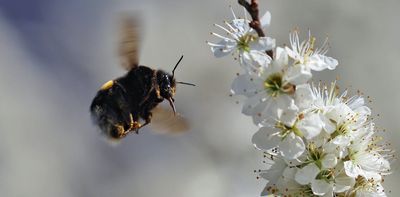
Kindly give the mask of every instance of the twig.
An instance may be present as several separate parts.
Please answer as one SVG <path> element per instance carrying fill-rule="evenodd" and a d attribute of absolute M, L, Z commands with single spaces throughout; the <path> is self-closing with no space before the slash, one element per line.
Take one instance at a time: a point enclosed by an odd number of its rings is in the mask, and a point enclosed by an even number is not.
<path fill-rule="evenodd" d="M 251 0 L 251 3 L 250 3 L 245 0 L 238 0 L 238 3 L 245 8 L 250 15 L 252 19 L 252 20 L 249 24 L 250 27 L 254 29 L 257 33 L 259 37 L 265 37 L 265 33 L 263 31 L 259 17 L 258 1 L 256 0 Z M 269 50 L 265 52 L 272 58 L 273 58 L 273 51 L 271 50 Z"/>

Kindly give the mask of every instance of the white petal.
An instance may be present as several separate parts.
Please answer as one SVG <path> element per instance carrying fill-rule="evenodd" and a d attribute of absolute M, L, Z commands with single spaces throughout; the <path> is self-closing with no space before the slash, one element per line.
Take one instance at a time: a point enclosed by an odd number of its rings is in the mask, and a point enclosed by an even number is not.
<path fill-rule="evenodd" d="M 307 141 L 310 143 L 316 144 L 314 145 L 317 147 L 322 147 L 325 143 L 326 145 L 327 140 L 329 139 L 330 135 L 323 131 L 319 133 L 319 135 L 315 137 L 311 140 Z"/>
<path fill-rule="evenodd" d="M 214 56 L 218 58 L 221 57 L 225 56 L 233 52 L 233 51 L 236 47 L 236 42 L 225 39 L 224 39 L 215 45 L 217 46 L 211 46 L 211 51 L 213 52 Z"/>
<path fill-rule="evenodd" d="M 252 140 L 253 145 L 257 148 L 261 150 L 269 150 L 273 148 L 277 147 L 281 140 L 279 136 L 273 135 L 275 132 L 274 128 L 262 127 L 253 135 Z"/>
<path fill-rule="evenodd" d="M 287 51 L 288 56 L 297 61 L 303 62 L 303 58 L 294 50 L 290 49 L 289 47 L 285 47 L 286 53 Z"/>
<path fill-rule="evenodd" d="M 252 65 L 259 67 L 266 66 L 271 63 L 272 58 L 269 56 L 263 51 L 254 50 L 250 50 L 249 55 L 250 53 L 251 61 Z"/>
<path fill-rule="evenodd" d="M 264 178 L 264 179 L 268 180 L 268 184 L 266 185 L 271 185 L 276 183 L 281 176 L 283 175 L 284 171 L 287 167 L 287 164 L 281 159 L 276 159 L 273 164 L 269 169 L 264 171 L 261 174 L 260 172 L 260 177 Z"/>
<path fill-rule="evenodd" d="M 270 56 L 268 56 L 265 52 L 261 51 L 254 50 L 250 50 L 250 52 L 248 52 L 244 51 L 240 52 L 239 59 L 240 64 L 244 69 L 250 73 L 254 73 L 256 74 L 262 69 L 268 66 L 272 60 Z"/>
<path fill-rule="evenodd" d="M 328 134 L 332 134 L 336 129 L 336 124 L 332 123 L 330 119 L 328 119 L 325 115 L 321 114 L 320 117 L 321 120 L 323 124 L 323 128 Z"/>
<path fill-rule="evenodd" d="M 266 93 L 264 92 L 259 92 L 259 93 L 253 96 L 246 99 L 243 105 L 242 109 L 242 113 L 246 115 L 254 115 L 264 110 L 266 105 L 268 101 L 265 101 L 265 97 L 267 97 Z"/>
<path fill-rule="evenodd" d="M 314 194 L 317 195 L 323 195 L 328 193 L 332 193 L 333 191 L 333 186 L 329 183 L 324 180 L 318 180 L 314 179 L 311 184 L 311 188 Z"/>
<path fill-rule="evenodd" d="M 367 116 L 371 115 L 371 109 L 369 107 L 365 106 L 361 106 L 357 108 L 353 111 L 362 116 Z"/>
<path fill-rule="evenodd" d="M 328 142 L 327 143 L 323 145 L 323 150 L 324 148 L 325 152 L 330 153 L 336 153 L 336 151 L 338 148 L 339 147 L 335 144 L 334 144 L 330 141 Z"/>
<path fill-rule="evenodd" d="M 356 177 L 362 173 L 362 170 L 357 165 L 353 163 L 353 161 L 349 160 L 351 161 L 345 161 L 344 164 L 345 173 L 350 177 Z"/>
<path fill-rule="evenodd" d="M 261 196 L 267 196 L 270 192 L 270 185 L 267 184 L 264 188 L 260 195 Z"/>
<path fill-rule="evenodd" d="M 337 158 L 335 154 L 326 154 L 323 158 L 321 164 L 322 162 L 322 168 L 326 169 L 328 168 L 332 168 L 336 166 L 337 162 Z"/>
<path fill-rule="evenodd" d="M 235 78 L 232 84 L 231 92 L 234 94 L 239 95 L 244 95 L 248 97 L 254 96 L 258 91 L 263 91 L 263 87 L 262 80 L 256 76 L 254 76 L 247 74 L 242 74 L 244 75 L 240 75 Z"/>
<path fill-rule="evenodd" d="M 296 86 L 295 97 L 295 104 L 301 109 L 305 109 L 311 107 L 312 104 L 314 103 L 315 97 L 309 84 L 304 84 Z"/>
<path fill-rule="evenodd" d="M 382 156 L 378 153 L 374 151 L 373 151 L 369 153 L 359 154 L 357 157 L 357 163 L 365 170 L 370 171 L 383 172 L 381 173 L 388 172 L 390 169 L 390 163 Z"/>
<path fill-rule="evenodd" d="M 252 50 L 257 50 L 263 52 L 265 54 L 266 54 L 265 52 L 266 50 L 270 50 L 274 48 L 276 44 L 276 40 L 270 37 L 260 37 L 254 41 L 249 43 L 251 51 Z"/>
<path fill-rule="evenodd" d="M 327 69 L 331 70 L 335 69 L 338 64 L 338 61 L 335 59 L 330 57 L 324 56 L 326 55 L 315 54 L 310 57 L 308 65 L 311 69 L 317 71 L 321 71 Z"/>
<path fill-rule="evenodd" d="M 349 136 L 345 135 L 338 135 L 340 136 L 336 136 L 333 140 L 331 140 L 332 143 L 342 147 L 345 147 L 349 145 L 352 139 Z"/>
<path fill-rule="evenodd" d="M 320 118 L 319 114 L 313 113 L 311 114 L 305 114 L 305 115 L 304 119 L 303 119 L 296 124 L 296 126 L 303 134 L 306 139 L 311 139 L 315 137 L 321 133 L 322 127 L 323 124 Z"/>
<path fill-rule="evenodd" d="M 285 49 L 281 48 L 282 47 L 277 47 L 275 53 L 276 53 L 275 57 L 275 61 L 273 61 L 277 64 L 282 65 L 288 65 L 288 55 Z"/>
<path fill-rule="evenodd" d="M 279 145 L 279 149 L 282 156 L 289 160 L 298 158 L 301 154 L 302 155 L 305 149 L 305 145 L 303 141 L 300 137 L 293 134 L 293 133 L 289 133 Z"/>
<path fill-rule="evenodd" d="M 271 14 L 268 10 L 261 18 L 260 20 L 261 24 L 261 26 L 265 28 L 270 26 L 271 16 Z"/>
<path fill-rule="evenodd" d="M 311 163 L 306 166 L 298 170 L 295 176 L 295 180 L 300 184 L 302 185 L 306 185 L 312 182 L 318 174 L 320 171 L 320 169 L 313 163 Z"/>
<path fill-rule="evenodd" d="M 341 175 L 341 176 L 335 178 L 335 181 L 334 192 L 340 193 L 346 191 L 350 189 L 354 186 L 355 182 L 355 180 L 354 178 Z"/>
<path fill-rule="evenodd" d="M 286 125 L 292 126 L 296 122 L 298 114 L 298 109 L 293 107 L 288 109 L 282 110 L 282 112 L 279 116 L 279 120 Z"/>
<path fill-rule="evenodd" d="M 287 109 L 290 107 L 296 107 L 293 100 L 290 96 L 286 95 L 281 95 L 277 97 L 270 97 L 266 98 L 269 99 L 262 102 L 266 104 L 264 105 L 256 106 L 258 107 L 253 109 L 255 109 L 253 116 L 253 120 L 256 125 L 262 125 L 267 122 L 269 121 L 267 120 L 274 119 L 272 120 L 278 119 L 281 115 L 283 110 Z M 294 116 L 290 118 L 294 119 Z"/>
<path fill-rule="evenodd" d="M 294 180 L 295 178 L 295 176 L 297 172 L 297 168 L 289 167 L 285 167 L 287 168 L 283 171 L 282 176 L 286 179 L 290 179 Z"/>
<path fill-rule="evenodd" d="M 355 110 L 360 107 L 363 107 L 365 104 L 364 98 L 360 97 L 358 97 L 350 100 L 352 101 L 347 103 L 350 108 L 354 110 Z"/>
<path fill-rule="evenodd" d="M 284 75 L 284 80 L 296 85 L 298 85 L 306 83 L 311 79 L 312 75 L 311 71 L 305 66 L 303 65 L 298 64 L 298 65 L 291 66 L 287 71 L 285 77 Z"/>

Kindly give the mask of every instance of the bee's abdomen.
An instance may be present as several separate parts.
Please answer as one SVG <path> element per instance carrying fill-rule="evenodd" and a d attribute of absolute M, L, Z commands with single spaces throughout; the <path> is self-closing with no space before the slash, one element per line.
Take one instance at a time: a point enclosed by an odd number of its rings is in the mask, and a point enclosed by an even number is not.
<path fill-rule="evenodd" d="M 117 86 L 114 84 L 107 88 L 101 88 L 97 93 L 91 104 L 90 109 L 91 115 L 94 122 L 106 136 L 113 138 L 118 138 L 121 132 L 123 132 L 124 127 L 127 127 L 127 123 L 129 120 L 129 102 L 126 97 L 122 88 Z"/>

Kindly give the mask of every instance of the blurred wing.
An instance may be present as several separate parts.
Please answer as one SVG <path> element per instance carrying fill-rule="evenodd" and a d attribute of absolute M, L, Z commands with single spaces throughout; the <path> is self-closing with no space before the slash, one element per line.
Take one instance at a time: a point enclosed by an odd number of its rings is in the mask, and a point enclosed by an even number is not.
<path fill-rule="evenodd" d="M 156 108 L 152 110 L 153 115 L 152 118 L 151 122 L 148 126 L 153 130 L 158 133 L 165 134 L 177 134 L 182 133 L 188 131 L 190 127 L 188 122 L 185 118 L 178 114 L 174 115 L 174 112 L 169 108 L 168 108 L 161 106 L 157 106 Z"/>
<path fill-rule="evenodd" d="M 139 53 L 138 49 L 140 44 L 139 30 L 140 26 L 138 17 L 126 16 L 126 15 L 122 17 L 121 24 L 120 37 L 119 50 L 119 54 L 121 58 L 121 62 L 122 66 L 127 70 L 130 70 L 137 67 L 139 63 L 139 58 L 138 60 Z"/>

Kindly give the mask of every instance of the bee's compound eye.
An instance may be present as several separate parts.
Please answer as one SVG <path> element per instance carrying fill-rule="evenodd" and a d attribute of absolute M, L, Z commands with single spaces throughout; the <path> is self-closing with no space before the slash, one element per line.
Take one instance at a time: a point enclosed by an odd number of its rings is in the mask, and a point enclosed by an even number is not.
<path fill-rule="evenodd" d="M 101 86 L 100 90 L 106 90 L 110 88 L 114 85 L 114 81 L 113 80 L 109 80 L 111 81 L 108 81 Z"/>

